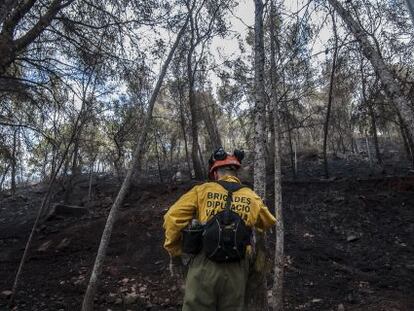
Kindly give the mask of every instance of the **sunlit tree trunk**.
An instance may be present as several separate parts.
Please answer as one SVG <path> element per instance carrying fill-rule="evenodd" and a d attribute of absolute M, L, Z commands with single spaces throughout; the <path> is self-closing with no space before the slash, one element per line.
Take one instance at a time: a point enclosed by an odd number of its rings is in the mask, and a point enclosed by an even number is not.
<path fill-rule="evenodd" d="M 255 122 L 254 155 L 254 190 L 264 201 L 266 196 L 266 129 L 265 125 L 266 119 L 264 69 L 265 56 L 264 51 L 263 16 L 264 5 L 262 0 L 255 0 L 255 35 L 254 58 L 255 86 L 254 90 L 255 100 Z M 251 278 L 248 283 L 248 288 L 246 292 L 248 293 L 247 301 L 248 305 L 248 310 L 256 310 L 261 311 L 268 310 L 266 272 L 264 267 L 266 259 L 265 252 L 265 236 L 261 234 L 257 234 L 256 249 L 256 269 L 252 274 Z"/>
<path fill-rule="evenodd" d="M 198 153 L 198 149 L 199 141 L 198 134 L 199 136 L 198 129 L 199 113 L 197 109 L 194 86 L 195 80 L 194 72 L 193 67 L 193 54 L 196 46 L 194 42 L 195 38 L 194 18 L 192 15 L 190 18 L 190 46 L 187 57 L 187 66 L 188 92 L 188 101 L 190 110 L 191 118 L 191 134 L 192 142 L 191 155 L 194 173 L 196 179 L 200 180 L 204 179 L 203 171 L 200 159 Z"/>
<path fill-rule="evenodd" d="M 266 195 L 266 181 L 266 167 L 265 163 L 266 155 L 266 104 L 265 93 L 264 70 L 265 61 L 264 44 L 263 21 L 263 13 L 264 5 L 262 0 L 255 0 L 255 28 L 254 65 L 255 81 L 254 79 L 255 113 L 255 143 L 254 150 L 255 154 L 254 163 L 254 187 L 255 191 L 261 198 L 265 199 Z"/>
<path fill-rule="evenodd" d="M 278 46 L 278 41 L 276 28 L 277 24 L 276 7 L 275 0 L 272 0 L 270 4 L 271 8 L 270 14 L 271 48 L 271 101 L 273 130 L 274 132 L 273 138 L 274 154 L 273 152 L 274 174 L 275 208 L 276 225 L 275 236 L 276 245 L 275 243 L 274 272 L 274 282 L 272 292 L 273 299 L 272 304 L 273 311 L 283 311 L 283 290 L 284 268 L 284 229 L 282 203 L 281 172 L 281 164 L 280 147 L 281 146 L 279 109 L 277 88 L 278 84 L 276 60 L 276 50 Z"/>

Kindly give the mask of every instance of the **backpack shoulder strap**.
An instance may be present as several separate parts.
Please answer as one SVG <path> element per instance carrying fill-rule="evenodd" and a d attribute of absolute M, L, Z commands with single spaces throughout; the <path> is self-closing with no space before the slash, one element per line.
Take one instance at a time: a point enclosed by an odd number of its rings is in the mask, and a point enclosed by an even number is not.
<path fill-rule="evenodd" d="M 219 184 L 229 192 L 235 192 L 242 188 L 246 187 L 245 185 L 234 182 L 229 182 L 221 180 L 215 182 Z"/>
<path fill-rule="evenodd" d="M 228 194 L 227 193 L 227 198 L 226 202 L 225 207 L 226 210 L 230 210 L 231 207 L 232 197 L 233 192 L 235 192 L 241 189 L 242 188 L 247 187 L 243 185 L 238 183 L 222 181 L 220 180 L 221 181 L 216 181 L 216 183 L 220 184 L 223 188 L 227 190 Z"/>

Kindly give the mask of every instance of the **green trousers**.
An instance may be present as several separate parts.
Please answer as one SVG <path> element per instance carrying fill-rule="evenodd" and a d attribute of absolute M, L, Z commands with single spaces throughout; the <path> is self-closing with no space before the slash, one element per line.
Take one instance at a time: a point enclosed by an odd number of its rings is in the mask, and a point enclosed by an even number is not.
<path fill-rule="evenodd" d="M 245 293 L 249 270 L 249 260 L 244 259 L 239 262 L 231 263 L 216 263 L 206 258 L 204 254 L 200 253 L 191 261 L 186 279 L 184 300 L 183 305 L 183 311 L 241 311 L 245 310 Z"/>

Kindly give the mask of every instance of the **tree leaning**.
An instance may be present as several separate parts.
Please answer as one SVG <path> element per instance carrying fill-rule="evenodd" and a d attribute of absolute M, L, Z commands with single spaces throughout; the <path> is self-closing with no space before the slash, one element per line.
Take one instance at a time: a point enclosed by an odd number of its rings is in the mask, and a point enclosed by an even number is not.
<path fill-rule="evenodd" d="M 367 35 L 362 28 L 347 10 L 343 7 L 341 3 L 336 0 L 328 0 L 328 1 L 340 16 L 353 34 L 361 46 L 362 52 L 366 58 L 370 61 L 376 73 L 384 86 L 384 90 L 388 96 L 400 113 L 411 137 L 414 137 L 414 110 L 411 103 L 409 101 L 404 95 L 403 91 L 400 86 L 395 80 L 390 70 L 377 50 L 370 42 Z"/>
<path fill-rule="evenodd" d="M 137 144 L 134 151 L 131 164 L 129 169 L 116 198 L 111 208 L 103 233 L 89 282 L 82 305 L 82 311 L 93 311 L 94 299 L 96 292 L 98 283 L 98 279 L 102 270 L 103 265 L 110 239 L 113 227 L 116 220 L 117 214 L 131 184 L 132 178 L 142 158 L 145 140 L 149 127 L 152 116 L 152 112 L 166 72 L 182 36 L 188 25 L 190 15 L 188 15 L 184 24 L 177 35 L 176 39 L 161 70 L 158 80 L 150 99 L 148 109 L 146 113 L 141 133 L 137 140 Z"/>

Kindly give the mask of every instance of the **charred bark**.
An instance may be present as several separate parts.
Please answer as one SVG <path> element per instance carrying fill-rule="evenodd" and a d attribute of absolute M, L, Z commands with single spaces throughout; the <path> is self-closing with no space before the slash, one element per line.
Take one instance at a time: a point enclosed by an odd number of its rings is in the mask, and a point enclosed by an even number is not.
<path fill-rule="evenodd" d="M 330 76 L 329 93 L 328 98 L 327 111 L 324 126 L 323 154 L 324 162 L 324 166 L 325 178 L 328 179 L 329 177 L 329 171 L 327 155 L 327 142 L 329 129 L 329 125 L 331 113 L 333 99 L 333 95 L 335 79 L 336 64 L 337 60 L 338 48 L 338 38 L 335 17 L 334 12 L 332 12 L 332 17 L 334 37 L 334 50 L 332 58 L 332 66 Z"/>

